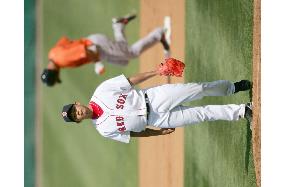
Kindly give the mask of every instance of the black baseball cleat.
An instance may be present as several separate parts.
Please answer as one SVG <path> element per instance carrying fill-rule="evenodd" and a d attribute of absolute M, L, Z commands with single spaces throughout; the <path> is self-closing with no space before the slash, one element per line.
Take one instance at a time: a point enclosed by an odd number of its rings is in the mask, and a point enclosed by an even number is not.
<path fill-rule="evenodd" d="M 130 14 L 123 17 L 115 18 L 112 19 L 113 24 L 114 23 L 122 23 L 126 25 L 127 24 L 132 20 L 136 18 L 136 14 Z"/>
<path fill-rule="evenodd" d="M 167 41 L 165 37 L 165 34 L 163 34 L 160 41 L 161 41 L 162 44 L 164 49 L 165 50 L 169 51 L 170 49 L 169 43 Z"/>
<path fill-rule="evenodd" d="M 250 102 L 246 104 L 245 107 L 245 112 L 244 116 L 248 121 L 250 124 L 250 128 L 252 131 L 252 126 L 251 128 L 252 123 L 253 109 L 253 104 L 254 103 Z"/>
<path fill-rule="evenodd" d="M 235 88 L 235 92 L 233 93 L 236 93 L 240 91 L 246 91 L 251 89 L 252 88 L 252 84 L 251 81 L 247 80 L 242 80 L 238 82 L 235 82 L 234 84 Z"/>

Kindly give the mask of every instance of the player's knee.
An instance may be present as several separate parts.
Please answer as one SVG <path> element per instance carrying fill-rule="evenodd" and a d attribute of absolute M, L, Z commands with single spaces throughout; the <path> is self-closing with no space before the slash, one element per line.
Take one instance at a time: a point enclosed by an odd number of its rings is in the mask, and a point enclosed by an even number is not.
<path fill-rule="evenodd" d="M 155 29 L 149 34 L 151 35 L 155 35 L 153 36 L 157 37 L 158 40 L 160 40 L 162 36 L 162 35 L 164 32 L 163 28 L 161 27 Z"/>
<path fill-rule="evenodd" d="M 129 53 L 130 51 L 130 56 L 131 58 L 135 58 L 139 57 L 140 53 L 141 55 L 141 50 L 133 48 L 130 48 Z"/>

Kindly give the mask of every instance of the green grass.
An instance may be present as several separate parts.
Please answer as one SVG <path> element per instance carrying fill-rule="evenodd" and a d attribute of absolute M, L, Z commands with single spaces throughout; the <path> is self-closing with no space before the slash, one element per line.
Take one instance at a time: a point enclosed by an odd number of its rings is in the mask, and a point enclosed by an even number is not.
<path fill-rule="evenodd" d="M 241 0 L 233 0 L 229 1 L 223 0 L 188 0 L 186 3 L 186 62 L 187 66 L 186 73 L 186 81 L 194 81 L 198 82 L 222 79 L 234 81 L 244 79 L 252 80 L 252 29 L 253 7 L 253 1 Z M 217 187 L 250 187 L 256 185 L 252 154 L 251 137 L 251 133 L 248 128 L 246 120 L 241 120 L 237 122 L 225 122 L 221 121 L 206 123 L 185 128 L 185 186 L 200 187 L 212 186 Z M 247 103 L 250 99 L 249 93 L 246 92 L 227 97 L 208 97 L 201 100 L 190 103 L 190 105 L 225 104 L 232 103 Z"/>
<path fill-rule="evenodd" d="M 106 74 L 102 76 L 98 76 L 94 73 L 92 64 L 73 69 L 65 69 L 61 71 L 61 78 L 63 83 L 52 88 L 43 86 L 43 93 L 42 97 L 43 101 L 43 121 L 42 125 L 43 133 L 42 139 L 43 143 L 43 155 L 42 153 L 43 167 L 41 173 L 43 187 L 75 187 L 82 186 L 87 187 L 100 186 L 109 187 L 115 186 L 128 187 L 137 186 L 138 181 L 137 174 L 137 144 L 136 140 L 132 140 L 130 144 L 119 143 L 109 139 L 103 138 L 92 125 L 90 120 L 77 125 L 64 123 L 61 117 L 61 110 L 63 105 L 79 100 L 82 103 L 87 104 L 97 85 L 106 79 L 122 73 L 130 75 L 138 71 L 138 60 L 132 60 L 128 67 L 124 67 L 106 64 Z M 44 0 L 43 3 L 43 56 L 43 66 L 47 66 L 47 57 L 48 51 L 56 42 L 61 36 L 65 35 L 74 39 L 86 36 L 93 33 L 102 33 L 107 35 L 108 37 L 113 38 L 111 22 L 112 17 L 126 14 L 134 10 L 139 11 L 139 1 L 129 0 L 122 1 L 106 0 L 86 0 L 82 1 L 72 0 Z M 127 25 L 126 32 L 130 44 L 138 39 L 139 27 L 139 18 Z"/>

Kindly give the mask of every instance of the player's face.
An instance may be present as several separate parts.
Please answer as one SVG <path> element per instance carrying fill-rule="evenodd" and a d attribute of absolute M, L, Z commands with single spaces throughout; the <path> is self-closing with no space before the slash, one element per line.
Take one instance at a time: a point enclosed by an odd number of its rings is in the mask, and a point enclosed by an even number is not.
<path fill-rule="evenodd" d="M 81 121 L 84 119 L 86 119 L 90 112 L 90 109 L 89 108 L 85 106 L 80 104 L 80 103 L 75 102 L 75 104 L 73 105 L 71 114 L 73 118 L 76 122 L 80 122 Z"/>

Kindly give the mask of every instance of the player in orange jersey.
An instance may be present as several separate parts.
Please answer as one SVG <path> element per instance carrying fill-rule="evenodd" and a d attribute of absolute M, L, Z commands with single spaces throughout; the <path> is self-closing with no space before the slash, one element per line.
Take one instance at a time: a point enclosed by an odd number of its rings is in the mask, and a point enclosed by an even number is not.
<path fill-rule="evenodd" d="M 169 35 L 167 27 L 161 28 L 157 28 L 146 36 L 129 47 L 123 30 L 130 20 L 134 19 L 137 15 L 131 15 L 120 18 L 116 18 L 112 19 L 115 41 L 108 39 L 105 35 L 99 34 L 94 34 L 82 39 L 75 40 L 71 40 L 66 37 L 62 37 L 57 43 L 49 52 L 48 56 L 49 60 L 47 67 L 43 72 L 41 76 L 42 81 L 49 87 L 61 82 L 59 74 L 61 68 L 71 68 L 90 63 L 95 63 L 95 72 L 100 75 L 104 73 L 105 69 L 103 64 L 101 61 L 105 60 L 107 62 L 119 65 L 127 65 L 130 59 L 136 58 L 147 49 L 160 41 L 164 48 L 165 55 L 169 54 Z"/>

